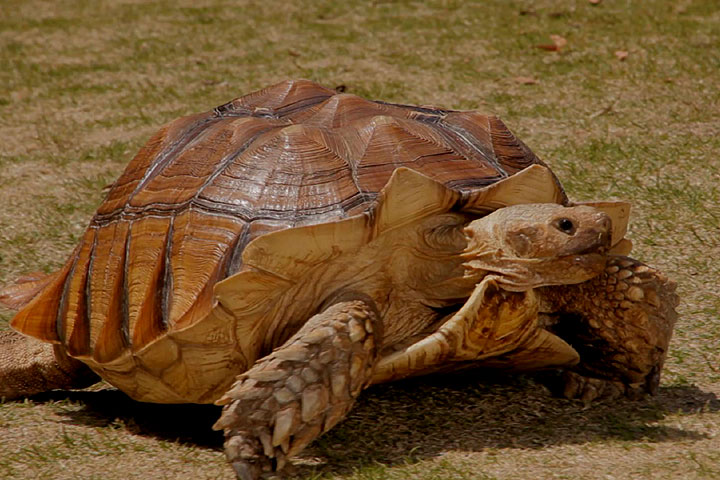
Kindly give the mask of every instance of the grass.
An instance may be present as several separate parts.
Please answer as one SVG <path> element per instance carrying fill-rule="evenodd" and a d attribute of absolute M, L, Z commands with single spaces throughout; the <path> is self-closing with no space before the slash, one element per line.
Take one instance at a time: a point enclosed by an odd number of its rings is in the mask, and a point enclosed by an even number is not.
<path fill-rule="evenodd" d="M 102 187 L 114 180 L 134 153 L 158 126 L 179 116 L 209 109 L 244 93 L 287 78 L 307 78 L 369 98 L 497 112 L 516 133 L 555 169 L 573 199 L 631 199 L 634 207 L 630 235 L 635 245 L 634 255 L 659 267 L 678 282 L 683 304 L 658 397 L 590 406 L 550 398 L 535 378 L 422 380 L 374 388 L 364 394 L 348 419 L 312 445 L 297 462 L 298 478 L 375 479 L 633 478 L 720 478 L 720 353 L 720 297 L 716 294 L 720 269 L 720 91 L 720 9 L 714 0 L 604 1 L 594 7 L 587 1 L 323 1 L 76 1 L 4 0 L 0 5 L 0 282 L 5 284 L 25 272 L 56 269 L 73 248 L 102 197 Z M 232 478 L 221 451 L 221 438 L 209 431 L 217 410 L 190 406 L 173 408 L 136 404 L 110 388 L 87 392 L 55 392 L 25 402 L 0 404 L 0 478 Z M 560 53 L 541 50 L 536 45 L 550 43 L 551 33 L 568 39 Z M 4 328 L 12 312 L 0 309 L 0 328 Z M 535 83 L 521 83 L 516 77 L 533 77 Z M 629 53 L 623 62 L 614 54 L 619 50 Z"/>

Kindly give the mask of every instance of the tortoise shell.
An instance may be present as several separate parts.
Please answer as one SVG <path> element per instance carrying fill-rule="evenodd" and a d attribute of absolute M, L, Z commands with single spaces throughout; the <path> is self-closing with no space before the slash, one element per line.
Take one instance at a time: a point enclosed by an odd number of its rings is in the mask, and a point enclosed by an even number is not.
<path fill-rule="evenodd" d="M 473 112 L 390 104 L 338 93 L 309 81 L 286 81 L 242 97 L 204 113 L 183 117 L 165 126 L 146 143 L 113 186 L 92 220 L 80 244 L 60 271 L 36 284 L 37 293 L 12 321 L 13 328 L 45 341 L 63 344 L 70 355 L 84 361 L 106 378 L 127 374 L 132 365 L 142 364 L 150 377 L 160 375 L 180 353 L 159 349 L 150 353 L 146 347 L 168 335 L 186 332 L 185 341 L 194 345 L 197 327 L 206 333 L 205 343 L 241 343 L 232 333 L 213 339 L 208 326 L 201 326 L 216 302 L 212 289 L 220 281 L 243 269 L 243 251 L 252 239 L 277 230 L 336 221 L 368 212 L 396 169 L 407 166 L 458 193 L 460 210 L 463 198 L 541 162 L 498 118 Z M 234 361 L 220 355 L 215 359 L 205 351 L 205 363 Z M 569 203 L 555 177 L 559 203 Z M 178 373 L 184 382 L 192 382 L 191 373 Z M 181 355 L 193 356 L 190 346 Z M 137 393 L 136 398 L 155 400 Z"/>

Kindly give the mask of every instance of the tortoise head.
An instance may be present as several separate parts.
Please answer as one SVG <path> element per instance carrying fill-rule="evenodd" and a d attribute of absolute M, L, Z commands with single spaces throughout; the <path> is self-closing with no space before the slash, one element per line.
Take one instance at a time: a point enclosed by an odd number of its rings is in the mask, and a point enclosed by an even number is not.
<path fill-rule="evenodd" d="M 530 204 L 506 207 L 470 223 L 464 230 L 468 244 L 463 256 L 467 275 L 472 276 L 491 274 L 497 275 L 499 283 L 508 290 L 518 291 L 541 286 L 571 284 L 587 281 L 602 272 L 606 262 L 606 252 L 610 246 L 611 232 L 611 221 L 608 215 L 594 208 L 585 206 L 567 207 L 556 204 Z"/>

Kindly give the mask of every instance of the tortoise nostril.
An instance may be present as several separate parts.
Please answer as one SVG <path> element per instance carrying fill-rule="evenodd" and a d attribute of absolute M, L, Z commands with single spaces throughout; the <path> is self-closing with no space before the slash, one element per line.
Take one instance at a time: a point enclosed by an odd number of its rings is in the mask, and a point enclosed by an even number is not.
<path fill-rule="evenodd" d="M 605 232 L 599 232 L 597 240 L 599 245 L 604 246 L 606 246 L 609 242 L 609 235 Z"/>
<path fill-rule="evenodd" d="M 603 229 L 608 230 L 610 230 L 612 226 L 612 221 L 610 217 L 605 214 L 599 214 L 597 218 L 599 226 Z"/>

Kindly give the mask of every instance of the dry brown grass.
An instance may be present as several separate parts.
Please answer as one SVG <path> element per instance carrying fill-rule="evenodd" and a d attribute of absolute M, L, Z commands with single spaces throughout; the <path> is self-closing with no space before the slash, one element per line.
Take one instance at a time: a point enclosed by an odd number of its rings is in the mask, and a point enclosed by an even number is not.
<path fill-rule="evenodd" d="M 251 90 L 287 78 L 309 78 L 330 86 L 345 84 L 350 92 L 382 100 L 480 109 L 497 113 L 559 173 L 572 197 L 580 199 L 626 198 L 635 204 L 631 230 L 636 256 L 656 265 L 678 281 L 683 304 L 659 396 L 651 399 L 584 405 L 549 397 L 537 378 L 487 379 L 479 372 L 450 379 L 425 379 L 374 388 L 364 394 L 349 419 L 311 446 L 297 463 L 297 476 L 358 479 L 619 478 L 720 478 L 720 299 L 716 293 L 720 274 L 720 30 L 720 12 L 714 0 L 603 2 L 595 7 L 585 0 L 495 1 L 476 3 L 454 1 L 300 2 L 195 0 L 191 2 L 4 0 L 0 5 L 0 279 L 2 285 L 24 272 L 57 268 L 74 245 L 102 197 L 101 188 L 113 180 L 152 130 L 179 115 L 206 110 Z M 138 405 L 116 391 L 101 386 L 89 392 L 55 392 L 23 402 L 0 404 L 0 478 L 232 478 L 221 451 L 221 438 L 209 431 L 217 409 L 193 406 L 173 407 Z M 550 42 L 550 33 L 566 37 L 568 44 L 560 53 L 540 50 L 535 45 Z M 2 329 L 12 313 L 0 309 Z M 619 49 L 629 53 L 623 62 L 613 54 Z M 515 80 L 522 76 L 538 80 L 530 85 Z"/>

